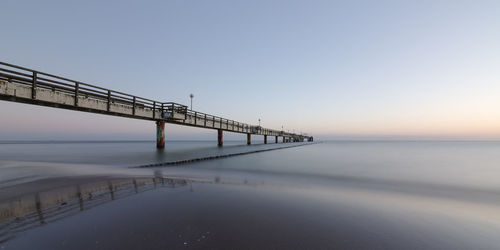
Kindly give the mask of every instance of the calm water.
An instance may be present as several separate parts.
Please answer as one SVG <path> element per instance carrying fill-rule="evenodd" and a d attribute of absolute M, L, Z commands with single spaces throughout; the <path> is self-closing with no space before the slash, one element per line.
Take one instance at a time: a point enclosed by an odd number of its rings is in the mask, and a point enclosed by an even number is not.
<path fill-rule="evenodd" d="M 242 142 L 226 142 L 223 148 L 216 147 L 213 142 L 168 142 L 165 151 L 157 151 L 152 142 L 0 143 L 0 246 L 14 249 L 39 247 L 52 249 L 125 248 L 290 248 L 435 248 L 444 249 L 497 248 L 500 243 L 500 142 L 384 142 L 336 141 L 310 144 L 303 146 L 167 167 L 137 168 L 139 165 L 276 148 L 291 144 L 246 145 Z"/>

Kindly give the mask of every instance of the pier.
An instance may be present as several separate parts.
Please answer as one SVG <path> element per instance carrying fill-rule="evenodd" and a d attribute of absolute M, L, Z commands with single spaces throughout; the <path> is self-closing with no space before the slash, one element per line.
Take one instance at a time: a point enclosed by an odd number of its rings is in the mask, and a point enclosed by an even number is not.
<path fill-rule="evenodd" d="M 156 125 L 157 148 L 162 149 L 165 145 L 165 123 L 217 130 L 218 146 L 223 146 L 223 131 L 247 134 L 247 145 L 251 144 L 252 135 L 259 135 L 264 136 L 264 143 L 268 144 L 268 137 L 275 137 L 274 143 L 278 143 L 280 136 L 283 143 L 309 141 L 314 141 L 312 136 L 287 132 L 249 124 L 189 109 L 186 105 L 172 102 L 162 102 L 140 97 L 66 78 L 6 63 L 0 61 L 0 100 L 73 110 L 108 115 L 154 121 Z"/>

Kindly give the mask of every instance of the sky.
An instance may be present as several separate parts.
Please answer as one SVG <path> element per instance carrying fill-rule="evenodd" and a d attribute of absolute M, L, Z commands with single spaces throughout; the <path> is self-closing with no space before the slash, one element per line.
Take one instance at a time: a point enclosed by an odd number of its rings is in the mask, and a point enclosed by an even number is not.
<path fill-rule="evenodd" d="M 42 1 L 2 0 L 0 61 L 23 66 L 151 99 L 189 104 L 189 93 L 194 93 L 193 109 L 256 125 L 260 117 L 263 127 L 307 133 L 325 139 L 371 139 L 396 138 L 419 139 L 500 139 L 500 1 L 441 1 L 437 0 L 399 1 L 293 1 L 186 0 L 178 1 Z M 106 139 L 155 139 L 155 126 L 153 122 L 71 111 L 0 101 L 0 140 L 52 139 L 57 140 Z M 216 139 L 216 131 L 167 124 L 166 139 Z M 226 135 L 230 138 L 242 139 L 245 135 Z"/>

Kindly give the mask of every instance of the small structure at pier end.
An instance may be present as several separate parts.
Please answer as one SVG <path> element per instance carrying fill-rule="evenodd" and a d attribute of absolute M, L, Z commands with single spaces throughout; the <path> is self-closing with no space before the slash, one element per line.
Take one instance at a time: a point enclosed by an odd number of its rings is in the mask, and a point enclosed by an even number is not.
<path fill-rule="evenodd" d="M 247 144 L 251 144 L 251 135 L 263 135 L 266 144 L 268 136 L 275 136 L 275 143 L 278 143 L 278 137 L 283 137 L 283 142 L 313 141 L 314 137 L 265 128 L 244 123 L 192 110 L 185 105 L 172 102 L 161 102 L 124 93 L 46 73 L 6 63 L 0 62 L 0 100 L 66 109 L 116 116 L 155 121 L 156 123 L 157 148 L 162 149 L 165 145 L 165 123 L 171 123 L 181 125 L 218 130 L 218 145 L 223 146 L 223 131 L 247 134 Z"/>

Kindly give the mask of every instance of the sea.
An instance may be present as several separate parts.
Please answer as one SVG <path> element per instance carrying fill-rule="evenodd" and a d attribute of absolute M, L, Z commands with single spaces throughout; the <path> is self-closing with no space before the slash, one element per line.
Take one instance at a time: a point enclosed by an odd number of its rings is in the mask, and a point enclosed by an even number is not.
<path fill-rule="evenodd" d="M 154 141 L 0 141 L 0 249 L 283 249 L 499 249 L 500 242 L 500 141 L 328 141 L 246 145 L 245 141 L 225 141 L 223 147 L 218 147 L 214 141 L 167 141 L 164 150 L 156 149 Z"/>

